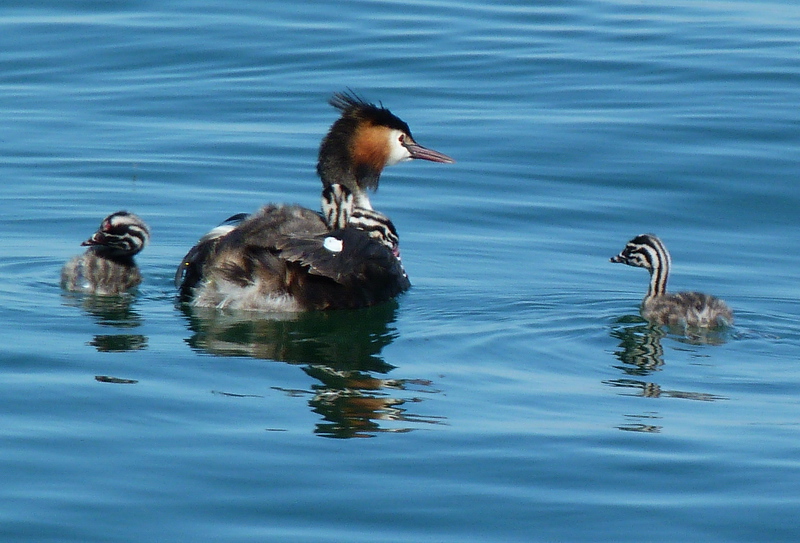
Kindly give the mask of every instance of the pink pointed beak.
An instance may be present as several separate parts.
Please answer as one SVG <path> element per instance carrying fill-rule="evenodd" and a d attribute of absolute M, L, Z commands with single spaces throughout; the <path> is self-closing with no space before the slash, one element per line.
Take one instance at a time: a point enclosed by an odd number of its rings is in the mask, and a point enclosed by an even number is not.
<path fill-rule="evenodd" d="M 429 149 L 420 145 L 415 142 L 407 142 L 403 144 L 409 152 L 412 159 L 420 159 L 440 163 L 453 163 L 456 161 L 448 156 L 435 150 Z"/>

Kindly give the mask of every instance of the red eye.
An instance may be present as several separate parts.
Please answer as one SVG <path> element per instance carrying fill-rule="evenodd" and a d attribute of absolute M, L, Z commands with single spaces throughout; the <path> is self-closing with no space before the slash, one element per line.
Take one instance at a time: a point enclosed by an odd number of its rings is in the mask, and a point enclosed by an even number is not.
<path fill-rule="evenodd" d="M 404 134 L 400 134 L 399 139 L 399 143 L 402 144 L 403 144 L 405 140 L 405 136 Z"/>

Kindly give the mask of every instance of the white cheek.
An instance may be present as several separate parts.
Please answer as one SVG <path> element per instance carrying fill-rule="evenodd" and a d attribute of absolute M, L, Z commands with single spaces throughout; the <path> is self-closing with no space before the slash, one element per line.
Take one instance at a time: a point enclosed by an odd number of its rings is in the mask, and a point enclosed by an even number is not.
<path fill-rule="evenodd" d="M 411 160 L 411 155 L 407 149 L 400 142 L 403 132 L 395 129 L 390 131 L 389 140 L 390 152 L 386 162 L 386 166 L 391 166 L 403 161 Z"/>

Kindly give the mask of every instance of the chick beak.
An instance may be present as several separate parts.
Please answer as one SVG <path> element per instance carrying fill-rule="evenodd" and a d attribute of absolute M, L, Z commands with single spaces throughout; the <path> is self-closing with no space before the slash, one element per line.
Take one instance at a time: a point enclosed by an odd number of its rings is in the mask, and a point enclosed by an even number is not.
<path fill-rule="evenodd" d="M 83 246 L 87 246 L 104 245 L 106 241 L 106 234 L 102 232 L 98 231 L 91 236 L 88 240 L 84 241 L 81 245 Z"/>

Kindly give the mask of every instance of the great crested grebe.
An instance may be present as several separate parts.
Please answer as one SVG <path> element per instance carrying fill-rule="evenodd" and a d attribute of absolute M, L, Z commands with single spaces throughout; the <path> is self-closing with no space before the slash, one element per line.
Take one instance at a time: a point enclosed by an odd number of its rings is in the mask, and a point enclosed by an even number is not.
<path fill-rule="evenodd" d="M 105 218 L 96 232 L 81 245 L 89 247 L 84 254 L 73 257 L 63 268 L 61 274 L 61 284 L 66 290 L 104 295 L 120 294 L 141 283 L 142 278 L 133 257 L 141 251 L 149 241 L 150 234 L 147 225 L 137 216 L 126 211 L 118 211 Z"/>
<path fill-rule="evenodd" d="M 652 323 L 663 325 L 708 328 L 733 324 L 733 313 L 726 303 L 713 296 L 696 292 L 684 292 L 668 294 L 666 288 L 671 262 L 670 256 L 664 244 L 657 236 L 650 234 L 642 234 L 629 241 L 623 251 L 609 260 L 615 263 L 623 263 L 631 266 L 646 268 L 650 273 L 651 277 L 648 291 L 641 304 L 641 316 Z"/>
<path fill-rule="evenodd" d="M 320 145 L 317 170 L 323 184 L 321 213 L 296 205 L 268 204 L 252 215 L 236 215 L 201 238 L 183 259 L 176 274 L 176 284 L 183 299 L 196 306 L 280 312 L 365 307 L 386 301 L 409 288 L 410 284 L 399 258 L 398 237 L 395 227 L 387 217 L 373 210 L 366 190 L 377 190 L 382 169 L 400 162 L 415 159 L 444 163 L 454 162 L 450 157 L 421 146 L 414 141 L 408 125 L 385 108 L 368 103 L 351 93 L 337 93 L 330 102 L 342 115 L 332 126 Z"/>

